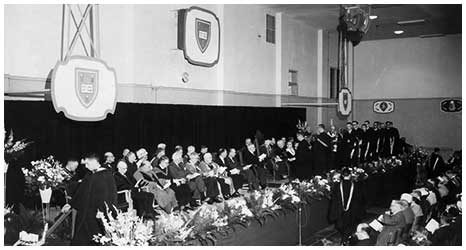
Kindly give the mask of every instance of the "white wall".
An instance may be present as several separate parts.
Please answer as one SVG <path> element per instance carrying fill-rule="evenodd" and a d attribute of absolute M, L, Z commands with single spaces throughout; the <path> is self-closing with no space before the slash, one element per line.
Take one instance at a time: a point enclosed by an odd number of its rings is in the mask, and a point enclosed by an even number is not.
<path fill-rule="evenodd" d="M 357 120 L 385 121 L 390 120 L 400 129 L 400 133 L 411 143 L 422 146 L 431 147 L 439 147 L 449 149 L 461 149 L 461 113 L 445 113 L 440 110 L 440 104 L 444 99 L 453 98 L 462 98 L 461 90 L 462 86 L 461 77 L 461 35 L 450 35 L 445 37 L 427 38 L 413 38 L 382 40 L 361 42 L 355 49 L 355 57 L 354 108 L 353 117 Z M 388 114 L 374 114 L 372 105 L 375 100 L 386 99 L 395 102 L 395 112 Z"/>
<path fill-rule="evenodd" d="M 288 69 L 299 70 L 300 96 L 311 97 L 316 96 L 316 29 L 285 16 L 282 23 L 277 23 L 283 30 L 283 35 L 276 40 L 283 39 L 281 54 L 283 59 L 281 71 L 282 81 L 276 81 L 276 45 L 265 42 L 265 26 L 266 14 L 277 14 L 263 5 L 196 5 L 214 11 L 221 21 L 221 42 L 220 61 L 216 66 L 208 68 L 191 65 L 184 59 L 182 51 L 177 49 L 177 10 L 191 5 L 100 5 L 101 57 L 116 69 L 119 84 L 126 84 L 133 87 L 140 85 L 156 87 L 226 91 L 270 95 L 268 98 L 287 94 Z M 12 75 L 45 78 L 60 57 L 61 21 L 62 5 L 5 5 L 5 74 Z M 190 79 L 188 83 L 182 83 L 181 78 L 183 72 L 189 73 Z M 222 104 L 223 98 L 219 93 L 220 97 L 214 97 L 213 103 Z M 122 99 L 138 101 L 139 96 Z M 126 91 L 126 95 L 134 94 L 138 91 Z M 173 102 L 184 102 L 175 96 Z M 276 84 L 282 84 L 283 88 L 277 88 Z M 81 45 L 77 43 L 78 54 Z"/>
<path fill-rule="evenodd" d="M 355 49 L 355 78 L 354 95 L 355 99 L 386 98 L 424 98 L 461 96 L 461 35 L 450 35 L 445 37 L 427 38 L 412 38 L 381 40 L 361 42 Z"/>

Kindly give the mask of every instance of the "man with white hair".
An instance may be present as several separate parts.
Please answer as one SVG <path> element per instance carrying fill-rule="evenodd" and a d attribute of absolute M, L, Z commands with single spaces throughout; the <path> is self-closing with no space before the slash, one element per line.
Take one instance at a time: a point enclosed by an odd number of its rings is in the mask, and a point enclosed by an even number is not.
<path fill-rule="evenodd" d="M 115 158 L 112 152 L 106 152 L 104 155 L 105 162 L 103 163 L 103 167 L 104 167 L 111 170 L 115 171 L 116 170 L 114 166 Z"/>
<path fill-rule="evenodd" d="M 176 151 L 176 152 L 172 154 L 172 159 L 173 161 L 169 164 L 168 169 L 169 176 L 172 178 L 172 182 L 175 184 L 173 188 L 175 192 L 176 198 L 180 207 L 180 208 L 184 208 L 191 209 L 189 206 L 192 200 L 192 192 L 189 186 L 187 177 L 188 173 L 183 163 L 182 154 L 180 151 Z"/>
<path fill-rule="evenodd" d="M 166 144 L 164 143 L 159 143 L 157 146 L 157 148 L 160 148 L 165 150 L 166 148 Z"/>

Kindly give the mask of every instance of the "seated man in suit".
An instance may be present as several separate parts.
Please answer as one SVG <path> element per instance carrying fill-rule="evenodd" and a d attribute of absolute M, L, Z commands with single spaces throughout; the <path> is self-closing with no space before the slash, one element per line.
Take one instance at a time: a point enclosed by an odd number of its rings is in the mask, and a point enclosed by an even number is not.
<path fill-rule="evenodd" d="M 172 162 L 169 164 L 168 169 L 169 176 L 171 177 L 174 184 L 172 188 L 175 192 L 178 203 L 181 209 L 190 209 L 189 205 L 190 205 L 193 199 L 193 193 L 188 183 L 189 181 L 188 177 L 188 173 L 183 163 L 182 152 L 178 150 L 172 156 Z"/>
<path fill-rule="evenodd" d="M 215 178 L 218 183 L 219 187 L 220 187 L 221 193 L 220 195 L 225 199 L 229 199 L 231 194 L 231 187 L 233 184 L 231 178 L 228 177 L 224 175 L 225 172 L 221 170 L 219 165 L 217 163 L 213 162 L 213 158 L 211 153 L 207 153 L 205 154 L 204 155 L 204 159 L 199 165 L 199 167 L 204 176 L 209 177 Z"/>
<path fill-rule="evenodd" d="M 189 180 L 189 185 L 193 193 L 193 201 L 191 205 L 192 207 L 196 207 L 201 205 L 201 200 L 205 198 L 207 189 L 206 184 L 203 178 L 198 166 L 199 160 L 199 156 L 196 152 L 192 151 L 188 154 L 189 160 L 185 164 L 186 171 L 188 172 L 187 177 Z M 189 148 L 188 146 L 188 151 L 190 151 Z"/>
<path fill-rule="evenodd" d="M 135 179 L 127 177 L 127 172 L 128 166 L 124 160 L 120 160 L 117 164 L 117 172 L 114 172 L 114 177 L 116 186 L 118 191 L 127 190 L 131 191 L 131 197 L 134 203 L 134 206 L 139 216 L 152 216 L 154 213 L 152 206 L 154 195 L 148 192 L 140 192 L 139 189 L 147 185 L 147 183 L 140 183 L 137 188 L 135 185 L 136 184 L 133 180 Z M 117 200 L 119 204 L 126 202 L 120 194 Z"/>
<path fill-rule="evenodd" d="M 256 152 L 255 144 L 251 143 L 247 145 L 247 149 L 243 153 L 243 170 L 250 169 L 253 171 L 254 175 L 253 179 L 248 180 L 249 188 L 251 190 L 256 190 L 259 188 L 259 184 L 263 188 L 265 188 L 267 183 L 266 180 L 266 171 L 262 163 L 265 157 L 259 157 Z"/>
<path fill-rule="evenodd" d="M 244 170 L 243 170 L 239 161 L 236 157 L 236 149 L 232 148 L 230 148 L 228 154 L 228 155 L 225 159 L 225 164 L 229 173 L 230 176 L 233 180 L 234 187 L 236 192 L 232 195 L 235 196 L 239 196 L 238 192 L 242 187 L 244 183 L 244 180 L 247 180 L 251 178 L 254 178 L 252 171 L 250 169 Z"/>

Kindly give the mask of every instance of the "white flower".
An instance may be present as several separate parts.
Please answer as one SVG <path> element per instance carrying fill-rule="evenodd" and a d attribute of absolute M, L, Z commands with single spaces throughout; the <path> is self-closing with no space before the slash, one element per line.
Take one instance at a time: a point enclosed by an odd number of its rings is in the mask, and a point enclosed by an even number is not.
<path fill-rule="evenodd" d="M 45 182 L 45 177 L 43 176 L 39 176 L 37 179 L 37 181 L 41 182 Z"/>

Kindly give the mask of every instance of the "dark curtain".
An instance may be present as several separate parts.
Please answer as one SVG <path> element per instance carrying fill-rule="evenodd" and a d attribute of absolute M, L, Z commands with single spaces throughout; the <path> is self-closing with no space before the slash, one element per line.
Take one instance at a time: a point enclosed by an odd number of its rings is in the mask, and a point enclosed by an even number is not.
<path fill-rule="evenodd" d="M 212 153 L 221 147 L 242 147 L 246 137 L 253 138 L 256 130 L 260 130 L 266 137 L 284 137 L 292 136 L 295 132 L 298 119 L 305 120 L 305 109 L 300 108 L 210 106 L 118 103 L 114 115 L 109 115 L 104 121 L 94 122 L 80 122 L 69 120 L 61 113 L 56 113 L 51 102 L 43 101 L 5 101 L 4 116 L 6 130 L 13 129 L 15 133 L 15 139 L 26 138 L 35 142 L 26 152 L 22 159 L 25 163 L 51 155 L 60 160 L 64 160 L 68 157 L 81 157 L 85 154 L 91 152 L 102 154 L 107 151 L 112 151 L 118 159 L 123 149 L 127 148 L 134 150 L 143 147 L 152 155 L 157 144 L 163 142 L 167 144 L 167 153 L 171 153 L 175 145 L 181 145 L 185 147 L 192 144 L 196 146 L 199 151 L 199 145 L 207 145 Z"/>

